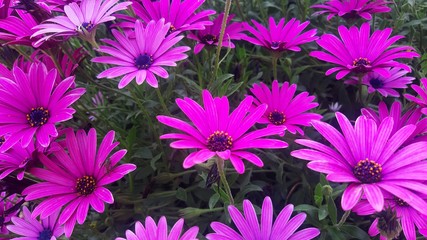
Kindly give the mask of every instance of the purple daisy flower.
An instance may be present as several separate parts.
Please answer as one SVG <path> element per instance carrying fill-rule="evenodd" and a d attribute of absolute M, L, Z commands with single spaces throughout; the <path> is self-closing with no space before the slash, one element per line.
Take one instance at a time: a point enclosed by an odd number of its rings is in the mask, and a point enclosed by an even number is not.
<path fill-rule="evenodd" d="M 371 20 L 373 14 L 378 13 L 389 12 L 392 10 L 386 5 L 392 2 L 381 0 L 330 0 L 322 4 L 316 4 L 310 7 L 313 8 L 324 9 L 313 14 L 315 15 L 328 14 L 327 19 L 329 22 L 334 16 L 338 16 L 347 19 L 363 18 L 367 20 Z"/>
<path fill-rule="evenodd" d="M 376 72 L 370 72 L 366 74 L 362 77 L 362 83 L 368 87 L 368 92 L 372 93 L 376 91 L 385 97 L 391 96 L 394 97 L 398 97 L 401 95 L 394 89 L 403 89 L 407 88 L 407 85 L 411 83 L 415 79 L 414 77 L 404 76 L 409 72 L 399 68 L 390 68 L 386 69 L 389 73 L 389 77 L 385 77 L 381 75 Z M 358 84 L 358 78 L 354 75 L 350 80 L 346 81 L 347 84 Z"/>
<path fill-rule="evenodd" d="M 49 33 L 35 43 L 35 46 L 39 46 L 42 42 L 47 40 L 54 36 L 59 37 L 59 36 L 64 37 L 78 36 L 87 41 L 93 43 L 97 28 L 99 24 L 110 21 L 115 20 L 115 17 L 111 15 L 118 11 L 127 9 L 127 6 L 131 5 L 131 2 L 119 2 L 119 0 L 82 0 L 80 4 L 73 2 L 63 8 L 66 16 L 57 16 L 47 20 L 43 23 L 33 28 L 37 30 L 32 36 L 33 37 Z"/>
<path fill-rule="evenodd" d="M 219 37 L 222 23 L 224 15 L 222 12 L 213 22 L 213 26 L 207 26 L 204 30 L 200 30 L 194 33 L 189 33 L 187 37 L 197 41 L 197 43 L 194 49 L 194 53 L 197 54 L 206 46 L 217 46 L 219 41 Z M 230 24 L 228 23 L 233 19 L 234 15 L 230 15 L 227 19 L 227 23 L 222 44 L 223 47 L 233 48 L 236 46 L 230 40 L 238 40 L 242 39 L 246 35 L 240 32 L 244 31 L 242 23 L 235 22 Z"/>
<path fill-rule="evenodd" d="M 70 237 L 75 225 L 76 221 L 80 224 L 84 224 L 90 205 L 96 211 L 100 213 L 104 212 L 104 202 L 112 204 L 114 200 L 112 193 L 104 186 L 120 179 L 125 175 L 137 168 L 134 164 L 122 164 L 117 167 L 117 163 L 126 155 L 126 150 L 120 150 L 108 157 L 113 149 L 120 143 L 114 141 L 114 131 L 108 132 L 97 150 L 97 141 L 96 130 L 91 128 L 86 136 L 85 130 L 79 130 L 76 135 L 72 129 L 64 130 L 66 136 L 65 140 L 66 150 L 57 143 L 52 143 L 56 148 L 54 152 L 50 155 L 39 154 L 39 159 L 46 168 L 33 168 L 31 174 L 43 180 L 43 182 L 37 183 L 26 188 L 22 193 L 28 201 L 45 198 L 34 210 L 32 214 L 34 217 L 40 215 L 42 220 L 46 218 L 62 207 L 64 208 L 60 215 L 58 222 L 60 225 L 65 224 L 65 236 Z"/>
<path fill-rule="evenodd" d="M 228 210 L 231 218 L 236 226 L 239 232 L 237 232 L 225 224 L 218 222 L 211 223 L 211 227 L 216 233 L 211 233 L 206 236 L 208 240 L 222 240 L 226 239 L 241 240 L 255 239 L 258 240 L 297 240 L 301 239 L 308 240 L 312 239 L 319 235 L 320 231 L 316 228 L 308 228 L 295 232 L 303 223 L 306 218 L 306 213 L 300 213 L 295 216 L 296 217 L 290 218 L 294 208 L 292 204 L 285 206 L 278 215 L 275 221 L 273 221 L 273 206 L 270 197 L 265 197 L 262 207 L 260 222 L 259 221 L 253 205 L 250 201 L 245 199 L 243 203 L 244 217 L 236 207 L 232 205 L 228 206 Z"/>
<path fill-rule="evenodd" d="M 323 34 L 317 43 L 329 53 L 318 51 L 312 51 L 309 55 L 320 60 L 333 63 L 340 66 L 334 67 L 325 72 L 327 76 L 338 71 L 336 79 L 341 79 L 350 73 L 361 73 L 376 72 L 382 76 L 386 77 L 390 77 L 390 72 L 387 70 L 391 67 L 398 67 L 410 72 L 411 68 L 407 65 L 402 63 L 396 62 L 395 59 L 400 58 L 408 58 L 419 57 L 419 54 L 415 52 L 414 48 L 407 46 L 400 46 L 390 47 L 398 40 L 405 37 L 400 35 L 389 38 L 392 31 L 391 27 L 383 30 L 377 30 L 370 36 L 370 23 L 364 23 L 359 30 L 355 25 L 348 29 L 344 26 L 339 26 L 338 29 L 341 39 L 331 34 Z"/>
<path fill-rule="evenodd" d="M 427 154 L 425 150 L 427 142 L 421 141 L 402 147 L 403 143 L 412 135 L 417 126 L 412 125 L 406 125 L 393 134 L 392 133 L 394 122 L 392 117 L 385 118 L 378 126 L 373 120 L 363 116 L 358 117 L 353 127 L 350 122 L 343 114 L 336 112 L 336 118 L 343 134 L 329 124 L 314 120 L 311 125 L 334 147 L 332 148 L 316 141 L 300 139 L 295 142 L 311 149 L 303 149 L 292 151 L 291 156 L 310 161 L 307 166 L 315 171 L 327 174 L 327 180 L 340 183 L 349 183 L 344 191 L 341 201 L 342 208 L 347 211 L 353 208 L 364 195 L 376 212 L 384 209 L 384 195 L 389 193 L 401 199 L 417 210 L 422 211 L 427 208 L 427 202 L 412 192 L 427 192 L 427 185 L 420 180 L 425 180 L 427 161 Z"/>
<path fill-rule="evenodd" d="M 136 38 L 131 38 L 113 29 L 112 33 L 118 42 L 113 41 L 109 39 L 103 39 L 102 41 L 112 46 L 100 46 L 98 51 L 112 55 L 108 56 L 97 57 L 91 60 L 94 62 L 119 65 L 116 67 L 110 68 L 98 74 L 98 78 L 113 78 L 124 75 L 118 84 L 118 88 L 123 88 L 136 78 L 136 83 L 139 85 L 146 81 L 151 86 L 157 88 L 158 82 L 155 76 L 156 75 L 166 79 L 170 76 L 163 66 L 176 66 L 176 61 L 182 60 L 189 57 L 183 53 L 191 49 L 186 46 L 182 46 L 174 48 L 171 47 L 181 40 L 184 36 L 175 36 L 178 34 L 171 34 L 166 36 L 170 27 L 170 23 L 165 24 L 163 19 L 156 21 L 150 21 L 145 29 L 141 21 L 136 21 L 135 26 L 135 32 Z"/>
<path fill-rule="evenodd" d="M 15 194 L 13 194 L 9 196 L 4 191 L 0 193 L 0 215 L 2 218 L 0 222 L 0 234 L 8 234 L 9 232 L 6 226 L 6 224 L 10 222 L 12 217 L 16 216 L 19 212 L 19 206 L 18 208 L 14 208 L 16 203 L 17 203 L 22 200 Z"/>
<path fill-rule="evenodd" d="M 40 221 L 33 217 L 31 213 L 25 205 L 23 208 L 23 218 L 16 217 L 12 217 L 11 219 L 14 225 L 8 225 L 7 228 L 10 231 L 14 233 L 23 236 L 15 239 L 36 240 L 55 240 L 65 233 L 62 225 L 58 224 L 57 220 L 59 213 L 59 209 L 54 212 L 47 218 Z"/>
<path fill-rule="evenodd" d="M 178 106 L 195 126 L 176 118 L 165 116 L 157 116 L 159 122 L 176 129 L 180 130 L 185 133 L 177 133 L 165 134 L 160 137 L 162 139 L 178 139 L 170 144 L 171 148 L 184 149 L 198 149 L 198 151 L 190 153 L 183 162 L 183 168 L 189 168 L 197 164 L 202 163 L 215 156 L 217 156 L 225 160 L 230 160 L 237 172 L 241 174 L 246 170 L 242 159 L 245 159 L 259 167 L 263 167 L 263 161 L 255 154 L 248 152 L 247 149 L 256 148 L 284 148 L 288 146 L 286 142 L 274 139 L 264 139 L 263 137 L 280 134 L 285 130 L 285 126 L 274 126 L 249 132 L 248 131 L 264 114 L 267 108 L 266 104 L 261 104 L 252 111 L 250 110 L 253 100 L 251 96 L 246 97 L 233 112 L 229 115 L 229 103 L 227 97 L 217 97 L 213 98 L 209 91 L 204 90 L 202 94 L 204 108 L 190 98 L 175 99 Z"/>
<path fill-rule="evenodd" d="M 294 97 L 297 88 L 296 84 L 289 85 L 287 81 L 280 87 L 277 80 L 274 80 L 272 86 L 272 91 L 265 83 L 255 84 L 250 90 L 255 97 L 253 105 L 256 107 L 262 104 L 267 104 L 268 108 L 262 118 L 257 122 L 262 123 L 267 123 L 270 125 L 281 125 L 285 126 L 287 130 L 293 134 L 299 133 L 304 136 L 304 133 L 300 126 L 310 126 L 310 122 L 314 120 L 320 120 L 323 115 L 313 113 L 306 112 L 318 106 L 318 103 L 314 102 L 315 96 L 309 96 L 308 92 L 303 92 Z"/>
<path fill-rule="evenodd" d="M 20 10 L 16 9 L 16 16 L 9 16 L 4 19 L 0 19 L 0 30 L 2 30 L 0 33 L 0 40 L 7 42 L 4 44 L 13 45 L 21 45 L 32 46 L 36 41 L 40 39 L 39 37 L 35 38 L 30 37 L 36 32 L 32 28 L 38 26 L 38 21 L 29 13 L 24 10 Z"/>
<path fill-rule="evenodd" d="M 417 98 L 417 97 L 410 94 L 404 94 L 404 97 L 410 101 L 416 103 L 420 108 L 421 106 L 421 111 L 422 113 L 427 115 L 427 92 L 425 89 L 427 86 L 427 78 L 421 78 L 420 81 L 424 87 L 424 89 L 420 86 L 413 84 L 412 83 L 411 87 L 420 97 L 421 98 Z"/>
<path fill-rule="evenodd" d="M 427 228 L 427 217 L 424 212 L 420 212 L 410 206 L 403 200 L 394 196 L 387 194 L 385 197 L 385 208 L 389 207 L 395 210 L 401 224 L 405 239 L 410 240 L 416 240 L 416 228 L 419 229 Z M 362 216 L 371 215 L 376 212 L 366 200 L 362 199 L 353 209 L 352 211 Z M 376 218 L 371 225 L 368 232 L 371 236 L 375 236 L 381 233 L 380 232 L 377 226 L 378 224 L 378 218 Z M 427 200 L 427 196 L 414 193 L 415 194 L 422 196 L 422 199 Z M 387 240 L 383 236 L 381 239 Z"/>
<path fill-rule="evenodd" d="M 43 147 L 47 147 L 51 141 L 51 137 L 55 137 L 58 135 L 55 124 L 61 122 L 71 119 L 75 110 L 69 106 L 79 99 L 81 95 L 85 92 L 85 88 L 77 88 L 67 91 L 74 83 L 75 77 L 68 77 L 55 87 L 55 80 L 58 72 L 54 69 L 48 71 L 43 63 L 31 63 L 27 74 L 21 68 L 14 66 L 12 70 L 13 78 L 0 77 L 0 136 L 9 135 L 6 142 L 0 148 L 0 150 L 6 151 L 20 140 L 23 148 L 27 147 L 35 135 L 37 143 Z"/>
<path fill-rule="evenodd" d="M 162 216 L 157 225 L 154 220 L 150 216 L 145 219 L 145 227 L 141 222 L 137 221 L 135 225 L 135 232 L 128 230 L 126 232 L 126 238 L 117 238 L 114 240 L 147 240 L 151 239 L 162 240 L 197 240 L 197 236 L 199 229 L 197 226 L 192 227 L 181 235 L 184 223 L 184 219 L 179 219 L 174 225 L 168 235 L 168 228 L 166 218 Z"/>
<path fill-rule="evenodd" d="M 132 7 L 134 10 L 136 15 L 146 23 L 148 23 L 153 20 L 158 21 L 163 18 L 166 23 L 170 23 L 168 32 L 170 33 L 175 31 L 180 32 L 191 30 L 202 30 L 206 28 L 204 27 L 214 24 L 209 20 L 208 16 L 215 14 L 215 10 L 206 10 L 196 13 L 196 10 L 206 1 L 204 0 L 163 0 L 156 1 L 146 0 L 139 0 L 141 1 L 132 0 L 133 4 Z"/>
<path fill-rule="evenodd" d="M 36 156 L 35 148 L 33 143 L 30 143 L 27 147 L 23 148 L 20 144 L 15 144 L 12 148 L 7 151 L 2 153 L 0 151 L 0 179 L 3 179 L 15 171 L 18 180 L 22 180 L 24 176 L 24 173 L 27 169 L 30 162 L 34 160 L 34 156 Z M 0 143 L 4 141 L 4 137 L 0 137 Z"/>
<path fill-rule="evenodd" d="M 301 51 L 299 45 L 314 41 L 314 40 L 318 39 L 317 35 L 317 29 L 313 29 L 303 33 L 302 32 L 309 24 L 311 22 L 307 21 L 302 23 L 294 18 L 285 23 L 285 19 L 283 17 L 276 25 L 274 18 L 270 17 L 269 20 L 269 29 L 268 29 L 253 19 L 252 22 L 257 29 L 254 28 L 247 23 L 242 23 L 245 30 L 251 33 L 254 37 L 246 36 L 241 39 L 248 41 L 253 44 L 261 46 L 271 51 L 280 53 L 287 50 L 294 51 Z"/>

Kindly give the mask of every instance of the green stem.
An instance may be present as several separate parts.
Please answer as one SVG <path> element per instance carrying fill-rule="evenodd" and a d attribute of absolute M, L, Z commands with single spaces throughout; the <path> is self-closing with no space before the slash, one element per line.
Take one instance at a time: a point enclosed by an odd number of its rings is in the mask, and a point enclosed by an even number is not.
<path fill-rule="evenodd" d="M 217 47 L 215 62 L 215 66 L 214 71 L 212 78 L 212 82 L 211 83 L 216 79 L 219 66 L 220 53 L 222 45 L 223 37 L 224 39 L 225 30 L 230 9 L 232 0 L 226 0 L 225 7 L 222 24 L 221 25 L 221 29 Z"/>
<path fill-rule="evenodd" d="M 229 198 L 230 204 L 233 205 L 234 205 L 234 199 L 232 194 L 231 191 L 230 187 L 227 181 L 224 169 L 224 160 L 218 157 L 216 157 L 216 165 L 217 163 L 218 170 L 220 177 L 221 183 L 223 184 L 227 194 Z"/>
<path fill-rule="evenodd" d="M 345 212 L 339 222 L 336 226 L 338 227 L 336 228 L 339 228 L 345 223 L 351 212 L 350 210 L 349 210 Z"/>
<path fill-rule="evenodd" d="M 362 94 L 363 96 L 362 91 L 362 86 L 363 88 L 362 81 L 363 76 L 364 75 L 360 74 L 358 76 L 358 81 L 359 95 L 359 99 L 360 103 L 362 103 L 363 106 Z"/>
<path fill-rule="evenodd" d="M 164 114 L 171 115 L 171 113 L 170 113 L 168 108 L 165 103 L 163 96 L 160 91 L 160 87 L 158 87 L 157 89 L 156 87 L 156 92 L 159 99 L 159 100 L 164 112 Z"/>
<path fill-rule="evenodd" d="M 278 57 L 273 55 L 272 57 L 272 61 L 273 75 L 274 80 L 278 80 L 277 73 L 277 69 Z"/>

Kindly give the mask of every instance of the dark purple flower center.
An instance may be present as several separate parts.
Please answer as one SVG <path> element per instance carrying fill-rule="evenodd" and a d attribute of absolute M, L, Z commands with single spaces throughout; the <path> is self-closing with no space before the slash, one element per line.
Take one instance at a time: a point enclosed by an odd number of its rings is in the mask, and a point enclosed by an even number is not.
<path fill-rule="evenodd" d="M 382 88 L 384 84 L 383 81 L 377 78 L 374 78 L 369 81 L 369 82 L 371 86 L 375 89 L 377 89 Z"/>
<path fill-rule="evenodd" d="M 399 206 L 409 206 L 405 201 L 397 197 L 394 197 L 394 199 L 395 203 Z"/>
<path fill-rule="evenodd" d="M 353 10 L 351 10 L 351 11 L 343 15 L 342 18 L 347 19 L 355 19 L 360 18 L 360 16 L 358 12 L 359 11 Z"/>
<path fill-rule="evenodd" d="M 139 69 L 146 69 L 150 67 L 153 62 L 153 58 L 150 56 L 146 54 L 140 54 L 139 56 L 135 58 L 135 66 Z"/>
<path fill-rule="evenodd" d="M 221 131 L 216 131 L 208 137 L 207 142 L 207 148 L 212 151 L 217 152 L 221 152 L 231 148 L 233 143 L 232 144 L 233 140 L 232 138 L 227 132 Z"/>
<path fill-rule="evenodd" d="M 2 136 L 0 136 L 0 148 L 5 141 L 5 138 Z"/>
<path fill-rule="evenodd" d="M 380 181 L 382 176 L 382 174 L 381 176 L 382 168 L 381 164 L 374 162 L 376 161 L 365 159 L 367 160 L 362 160 L 358 162 L 358 163 L 353 169 L 353 173 L 356 178 L 363 183 L 375 183 Z"/>
<path fill-rule="evenodd" d="M 46 124 L 50 116 L 49 115 L 49 111 L 43 107 L 38 107 L 36 108 L 32 108 L 30 113 L 26 115 L 27 120 L 31 127 L 38 127 L 43 125 Z"/>
<path fill-rule="evenodd" d="M 286 120 L 286 118 L 283 112 L 280 112 L 276 110 L 274 110 L 268 114 L 268 120 L 275 125 L 283 125 Z"/>
<path fill-rule="evenodd" d="M 96 182 L 94 177 L 90 176 L 83 176 L 82 178 L 78 178 L 76 184 L 76 191 L 81 195 L 87 196 L 88 195 L 92 194 L 96 187 Z"/>
<path fill-rule="evenodd" d="M 37 240 L 50 240 L 53 235 L 53 233 L 51 229 L 47 228 L 46 228 L 41 232 L 40 232 L 38 237 Z"/>
<path fill-rule="evenodd" d="M 271 42 L 271 48 L 274 50 L 276 50 L 280 48 L 282 44 L 281 42 L 280 42 L 275 41 Z"/>
<path fill-rule="evenodd" d="M 371 62 L 366 58 L 359 57 L 353 61 L 353 66 L 357 68 L 354 69 L 354 71 L 359 72 L 366 72 L 368 67 L 372 66 L 371 65 Z"/>
<path fill-rule="evenodd" d="M 91 22 L 83 22 L 81 26 L 79 28 L 81 31 L 83 27 L 87 32 L 88 30 L 88 32 L 92 30 L 94 26 Z"/>
<path fill-rule="evenodd" d="M 211 34 L 208 34 L 204 35 L 201 39 L 201 43 L 209 45 L 211 45 L 218 42 L 218 41 L 217 37 Z"/>

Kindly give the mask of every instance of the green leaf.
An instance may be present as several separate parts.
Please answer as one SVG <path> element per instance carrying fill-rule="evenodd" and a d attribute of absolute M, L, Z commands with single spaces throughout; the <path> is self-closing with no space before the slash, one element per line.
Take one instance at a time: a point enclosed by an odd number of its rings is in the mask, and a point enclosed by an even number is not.
<path fill-rule="evenodd" d="M 340 227 L 340 229 L 341 231 L 346 233 L 355 238 L 362 240 L 370 239 L 370 236 L 364 231 L 358 227 L 353 225 L 344 225 Z"/>
<path fill-rule="evenodd" d="M 329 214 L 329 216 L 331 220 L 334 225 L 337 224 L 337 208 L 334 201 L 330 195 L 327 199 L 327 207 Z"/>
<path fill-rule="evenodd" d="M 326 205 L 322 205 L 319 209 L 318 213 L 318 217 L 319 221 L 323 220 L 324 219 L 328 216 L 328 212 L 327 207 Z"/>
<path fill-rule="evenodd" d="M 322 185 L 319 183 L 318 183 L 315 188 L 315 191 L 314 200 L 317 206 L 320 207 L 322 204 L 323 200 L 323 196 Z"/>
<path fill-rule="evenodd" d="M 217 193 L 216 193 L 212 195 L 209 200 L 209 208 L 212 209 L 213 209 L 220 198 L 220 195 Z"/>
<path fill-rule="evenodd" d="M 187 194 L 186 190 L 182 188 L 178 188 L 176 192 L 176 195 L 177 199 L 184 201 L 187 201 Z"/>

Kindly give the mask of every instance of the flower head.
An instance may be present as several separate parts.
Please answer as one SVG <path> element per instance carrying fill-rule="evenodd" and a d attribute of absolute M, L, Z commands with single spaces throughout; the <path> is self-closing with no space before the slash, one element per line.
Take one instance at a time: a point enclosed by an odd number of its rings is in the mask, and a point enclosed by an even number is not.
<path fill-rule="evenodd" d="M 216 233 L 211 233 L 206 236 L 209 240 L 240 239 L 273 240 L 281 240 L 300 239 L 309 240 L 314 238 L 320 234 L 320 231 L 316 228 L 308 228 L 295 232 L 303 223 L 306 217 L 306 213 L 300 213 L 295 216 L 296 217 L 290 218 L 294 208 L 292 204 L 285 206 L 278 215 L 275 221 L 273 221 L 273 206 L 270 197 L 265 197 L 263 203 L 260 221 L 258 221 L 254 207 L 249 200 L 244 200 L 243 205 L 244 215 L 233 205 L 228 206 L 228 210 L 231 218 L 236 226 L 239 232 L 237 232 L 225 224 L 218 222 L 211 223 L 211 227 Z"/>
<path fill-rule="evenodd" d="M 68 238 L 73 231 L 75 223 L 83 224 L 86 218 L 90 205 L 96 211 L 100 213 L 104 212 L 104 202 L 111 204 L 114 202 L 113 196 L 109 190 L 103 186 L 121 179 L 125 175 L 134 170 L 136 166 L 132 164 L 125 164 L 117 165 L 120 160 L 125 156 L 127 150 L 120 150 L 108 157 L 113 149 L 120 143 L 114 141 L 114 131 L 109 131 L 96 151 L 97 143 L 96 131 L 92 127 L 87 134 L 83 130 L 79 130 L 76 135 L 72 129 L 65 130 L 65 150 L 59 143 L 52 143 L 56 148 L 54 152 L 49 155 L 39 154 L 39 159 L 46 168 L 34 168 L 30 171 L 34 176 L 39 178 L 44 181 L 25 188 L 22 194 L 26 196 L 27 201 L 44 198 L 44 199 L 34 210 L 32 214 L 34 217 L 40 215 L 42 220 L 46 218 L 62 207 L 64 208 L 59 217 L 58 224 L 65 224 L 65 234 Z"/>
<path fill-rule="evenodd" d="M 18 180 L 22 180 L 24 176 L 24 173 L 27 169 L 27 165 L 31 165 L 33 160 L 34 156 L 36 156 L 35 148 L 33 143 L 30 143 L 27 147 L 23 148 L 20 144 L 15 144 L 12 148 L 7 151 L 2 153 L 0 151 L 0 179 L 3 179 L 11 173 L 16 172 L 17 178 Z M 4 142 L 4 137 L 0 137 L 0 142 Z"/>
<path fill-rule="evenodd" d="M 70 91 L 66 91 L 74 84 L 74 76 L 66 78 L 59 84 L 55 87 L 55 80 L 58 74 L 55 68 L 47 71 L 45 64 L 40 63 L 32 63 L 29 68 L 28 72 L 24 72 L 21 68 L 14 66 L 12 70 L 13 78 L 0 77 L 0 136 L 9 135 L 7 141 L 1 146 L 0 150 L 5 151 L 20 141 L 23 148 L 27 147 L 35 135 L 37 143 L 43 147 L 47 147 L 51 141 L 51 137 L 55 137 L 58 135 L 55 124 L 61 122 L 71 119 L 75 110 L 69 106 L 79 99 L 81 95 L 86 91 L 82 88 L 76 88 Z"/>
<path fill-rule="evenodd" d="M 115 20 L 115 17 L 111 15 L 118 11 L 127 9 L 131 2 L 119 2 L 119 0 L 82 0 L 80 4 L 73 2 L 63 8 L 66 16 L 57 16 L 47 20 L 42 24 L 35 27 L 36 31 L 31 37 L 47 34 L 35 43 L 35 47 L 54 36 L 69 37 L 78 35 L 83 39 L 90 42 L 94 40 L 96 30 L 99 24 L 110 21 Z"/>
<path fill-rule="evenodd" d="M 327 19 L 329 22 L 335 15 L 341 17 L 345 19 L 362 18 L 367 20 L 371 20 L 372 14 L 385 12 L 389 12 L 392 10 L 386 5 L 391 2 L 384 0 L 330 0 L 322 4 L 316 4 L 310 7 L 313 8 L 323 9 L 313 14 L 315 15 L 324 14 L 328 14 Z"/>
<path fill-rule="evenodd" d="M 39 23 L 32 15 L 24 10 L 15 9 L 16 15 L 11 15 L 4 19 L 0 19 L 0 30 L 2 30 L 0 33 L 0 40 L 4 41 L 9 45 L 22 45 L 31 46 L 35 44 L 41 37 L 31 38 L 31 36 L 37 31 L 32 28 L 37 27 Z M 38 47 L 42 44 L 40 44 L 36 47 Z"/>
<path fill-rule="evenodd" d="M 257 122 L 262 123 L 267 123 L 270 125 L 281 125 L 286 126 L 286 130 L 295 135 L 298 131 L 302 136 L 304 133 L 300 126 L 310 126 L 310 122 L 313 120 L 319 120 L 323 117 L 319 114 L 313 113 L 306 112 L 318 106 L 318 103 L 314 102 L 315 96 L 309 96 L 308 92 L 304 92 L 299 94 L 294 97 L 297 88 L 296 84 L 289 85 L 286 81 L 280 88 L 277 80 L 274 79 L 271 91 L 265 83 L 255 84 L 250 90 L 255 97 L 254 102 L 255 107 L 261 104 L 267 104 L 268 108 L 262 118 Z"/>
<path fill-rule="evenodd" d="M 420 80 L 423 87 L 424 85 L 424 90 L 422 87 L 414 84 L 411 85 L 411 88 L 421 97 L 417 98 L 417 97 L 410 94 L 404 94 L 404 97 L 410 101 L 411 101 L 415 103 L 420 107 L 421 107 L 421 111 L 422 113 L 427 115 L 427 90 L 425 90 L 425 89 L 427 86 L 427 78 L 423 78 Z"/>
<path fill-rule="evenodd" d="M 135 1 L 137 0 L 132 0 L 133 4 L 132 6 L 137 16 L 147 23 L 153 20 L 157 21 L 161 19 L 165 19 L 165 23 L 170 23 L 168 32 L 181 32 L 191 30 L 200 30 L 205 29 L 205 26 L 213 25 L 212 23 L 207 17 L 215 13 L 215 10 L 206 10 L 196 13 L 196 10 L 206 1 L 204 0 L 163 0 L 155 1 L 147 0 Z"/>
<path fill-rule="evenodd" d="M 183 53 L 191 49 L 189 47 L 183 46 L 172 48 L 172 46 L 181 40 L 184 36 L 177 36 L 173 34 L 166 36 L 170 27 L 170 23 L 165 24 L 163 18 L 157 22 L 151 20 L 145 28 L 140 20 L 135 22 L 135 32 L 136 38 L 131 38 L 113 29 L 112 32 L 118 42 L 113 41 L 109 39 L 103 39 L 102 41 L 112 46 L 100 46 L 98 51 L 112 55 L 93 58 L 93 62 L 112 64 L 118 65 L 118 67 L 114 67 L 101 72 L 97 78 L 113 78 L 124 75 L 120 81 L 118 87 L 122 88 L 129 84 L 132 80 L 136 78 L 136 83 L 139 85 L 146 81 L 151 87 L 158 87 L 158 82 L 155 74 L 166 79 L 170 76 L 163 66 L 176 66 L 176 61 L 182 60 L 189 57 Z"/>
<path fill-rule="evenodd" d="M 217 97 L 213 98 L 209 91 L 205 90 L 202 93 L 204 108 L 190 98 L 176 99 L 177 105 L 192 122 L 193 126 L 188 123 L 178 119 L 166 116 L 157 116 L 158 121 L 166 125 L 180 130 L 184 133 L 174 133 L 161 135 L 161 139 L 178 139 L 170 144 L 171 147 L 181 149 L 197 149 L 197 151 L 189 154 L 186 158 L 183 163 L 184 168 L 189 168 L 197 164 L 202 163 L 215 156 L 217 156 L 225 160 L 230 160 L 232 164 L 238 173 L 244 173 L 245 167 L 242 158 L 247 160 L 259 167 L 263 166 L 262 160 L 255 154 L 248 152 L 247 149 L 256 148 L 284 148 L 289 145 L 285 142 L 274 139 L 264 139 L 263 137 L 280 134 L 285 130 L 285 126 L 274 126 L 257 130 L 247 133 L 250 128 L 263 116 L 267 108 L 266 104 L 261 104 L 252 111 L 250 110 L 253 100 L 250 96 L 246 97 L 233 112 L 229 115 L 229 103 L 227 97 Z"/>
<path fill-rule="evenodd" d="M 344 191 L 341 201 L 342 209 L 351 210 L 359 201 L 364 196 L 376 211 L 382 211 L 384 207 L 384 194 L 391 194 L 401 199 L 420 212 L 427 207 L 427 202 L 412 192 L 427 192 L 427 186 L 424 182 L 427 163 L 427 154 L 425 150 L 427 142 L 422 141 L 403 146 L 401 145 L 415 132 L 416 126 L 410 124 L 403 127 L 392 135 L 392 130 L 395 123 L 391 117 L 386 118 L 378 125 L 373 120 L 363 116 L 358 117 L 353 126 L 343 114 L 336 112 L 336 118 L 343 133 L 341 133 L 329 124 L 318 121 L 312 121 L 313 126 L 333 147 L 329 147 L 316 141 L 301 139 L 295 142 L 311 149 L 303 149 L 292 151 L 291 156 L 310 161 L 307 166 L 311 169 L 326 174 L 329 181 L 349 184 Z"/>
<path fill-rule="evenodd" d="M 224 15 L 222 12 L 213 22 L 213 26 L 208 26 L 203 30 L 199 30 L 194 33 L 189 33 L 187 37 L 197 41 L 197 43 L 194 49 L 194 53 L 197 54 L 206 46 L 216 46 L 218 45 L 221 27 Z M 244 30 L 241 23 L 236 22 L 229 24 L 229 23 L 235 15 L 230 15 L 227 19 L 227 24 L 225 29 L 224 36 L 222 43 L 222 46 L 225 47 L 233 48 L 236 46 L 230 40 L 239 40 L 246 35 L 240 32 Z"/>
<path fill-rule="evenodd" d="M 4 191 L 3 190 L 0 194 L 0 214 L 1 218 L 0 225 L 0 234 L 9 234 L 6 224 L 10 222 L 12 217 L 16 216 L 19 212 L 19 207 L 14 206 L 22 199 L 15 194 L 10 195 L 10 196 Z"/>
<path fill-rule="evenodd" d="M 128 230 L 126 232 L 126 238 L 116 238 L 116 240 L 143 240 L 147 239 L 166 240 L 197 240 L 197 235 L 199 230 L 197 226 L 192 227 L 181 235 L 184 223 L 184 219 L 179 219 L 174 225 L 168 235 L 168 230 L 166 218 L 162 216 L 157 225 L 151 217 L 147 217 L 145 221 L 145 227 L 138 220 L 135 225 L 135 232 Z"/>
<path fill-rule="evenodd" d="M 25 205 L 23 208 L 23 218 L 16 217 L 12 217 L 13 225 L 7 226 L 8 230 L 16 234 L 23 236 L 23 238 L 18 238 L 16 239 L 37 240 L 55 240 L 62 235 L 63 235 L 64 231 L 63 227 L 57 221 L 58 216 L 60 211 L 58 209 L 47 218 L 40 221 L 33 217 L 31 213 Z"/>
<path fill-rule="evenodd" d="M 370 36 L 370 23 L 364 23 L 359 30 L 355 25 L 348 29 L 344 26 L 339 26 L 338 31 L 341 39 L 331 34 L 323 34 L 317 43 L 329 53 L 318 51 L 311 52 L 310 55 L 324 61 L 333 63 L 339 66 L 330 69 L 326 72 L 326 76 L 338 71 L 335 79 L 341 79 L 350 73 L 357 73 L 361 74 L 371 72 L 375 72 L 384 77 L 390 77 L 390 72 L 388 71 L 390 67 L 398 67 L 410 72 L 411 70 L 409 66 L 395 61 L 398 58 L 407 58 L 420 57 L 411 46 L 398 46 L 392 47 L 390 46 L 403 37 L 399 35 L 389 38 L 392 31 L 391 27 L 383 30 L 377 30 Z"/>
<path fill-rule="evenodd" d="M 254 37 L 246 36 L 241 39 L 248 41 L 253 44 L 261 46 L 271 51 L 280 53 L 287 50 L 294 51 L 301 51 L 299 45 L 306 43 L 311 42 L 319 38 L 316 35 L 318 29 L 313 29 L 303 33 L 301 32 L 309 25 L 309 21 L 304 22 L 302 23 L 294 18 L 290 19 L 285 25 L 285 20 L 283 17 L 276 25 L 274 18 L 270 17 L 269 20 L 269 27 L 268 29 L 253 19 L 252 22 L 257 29 L 254 28 L 247 23 L 243 23 L 245 30 L 251 33 Z"/>

